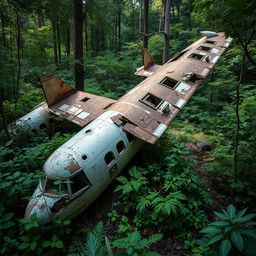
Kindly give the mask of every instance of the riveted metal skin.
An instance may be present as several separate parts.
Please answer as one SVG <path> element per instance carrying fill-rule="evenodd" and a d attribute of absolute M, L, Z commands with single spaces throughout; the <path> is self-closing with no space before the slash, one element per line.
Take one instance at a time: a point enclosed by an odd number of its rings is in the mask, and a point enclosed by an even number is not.
<path fill-rule="evenodd" d="M 35 134 L 40 134 L 38 133 L 45 132 L 50 133 L 53 127 L 52 125 L 52 121 L 51 117 L 47 104 L 43 102 L 36 107 L 30 112 L 9 125 L 8 128 L 12 138 L 17 139 L 19 138 L 29 131 Z"/>
<path fill-rule="evenodd" d="M 114 111 L 106 111 L 84 128 L 78 133 L 54 152 L 47 160 L 43 166 L 43 170 L 47 178 L 54 180 L 60 180 L 65 181 L 72 177 L 82 169 L 88 179 L 90 186 L 80 194 L 64 196 L 65 203 L 61 209 L 54 214 L 51 210 L 55 203 L 63 199 L 56 194 L 50 196 L 43 193 L 42 188 L 38 186 L 31 200 L 28 205 L 25 213 L 25 217 L 30 217 L 34 212 L 39 217 L 43 219 L 44 222 L 48 222 L 57 216 L 73 218 L 91 204 L 123 169 L 136 153 L 144 142 L 136 138 L 130 143 L 128 140 L 127 135 L 124 131 L 122 126 L 116 126 L 110 117 L 120 114 Z M 114 153 L 114 159 L 110 164 L 106 164 L 105 157 L 108 152 Z M 124 144 L 125 148 L 121 154 L 117 152 L 117 145 L 121 140 Z M 85 153 L 87 157 L 86 160 L 82 159 Z"/>
<path fill-rule="evenodd" d="M 46 223 L 58 216 L 65 218 L 73 218 L 90 205 L 122 170 L 137 152 L 144 142 L 155 143 L 161 136 L 175 117 L 182 109 L 224 52 L 231 42 L 232 38 L 225 38 L 224 33 L 210 33 L 210 36 L 200 39 L 175 56 L 162 66 L 156 66 L 152 64 L 146 71 L 143 67 L 136 73 L 148 77 L 117 101 L 78 91 L 59 81 L 52 75 L 43 79 L 42 84 L 48 104 L 48 111 L 75 123 L 82 127 L 82 130 L 59 148 L 47 159 L 43 167 L 45 179 L 40 182 L 33 195 L 26 209 L 25 217 L 29 217 L 34 213 Z M 53 188 L 59 188 L 59 194 Z M 56 97 L 50 94 L 56 93 Z"/>

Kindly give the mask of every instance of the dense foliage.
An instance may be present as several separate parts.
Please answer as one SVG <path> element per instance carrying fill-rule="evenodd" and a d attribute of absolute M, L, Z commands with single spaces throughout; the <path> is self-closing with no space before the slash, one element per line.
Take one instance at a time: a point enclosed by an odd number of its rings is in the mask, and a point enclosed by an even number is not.
<path fill-rule="evenodd" d="M 0 114 L 0 196 L 0 255 L 58 255 L 62 254 L 77 255 L 212 255 L 251 255 L 255 248 L 254 213 L 256 209 L 256 146 L 256 73 L 255 2 L 247 0 L 223 0 L 219 1 L 179 0 L 172 1 L 170 32 L 170 56 L 181 50 L 199 38 L 199 30 L 223 31 L 234 38 L 233 47 L 222 56 L 215 68 L 157 145 L 153 146 L 146 145 L 135 160 L 131 168 L 118 177 L 109 195 L 113 192 L 109 206 L 97 213 L 93 218 L 85 214 L 73 221 L 57 219 L 51 226 L 42 225 L 34 215 L 31 219 L 23 218 L 26 205 L 41 177 L 43 163 L 52 152 L 74 135 L 77 129 L 59 120 L 54 132 L 49 136 L 43 133 L 37 136 L 28 132 L 23 137 L 16 141 L 7 137 L 3 130 L 4 125 L 27 113 L 44 99 L 40 86 L 40 77 L 53 72 L 61 79 L 74 87 L 74 49 L 73 0 L 17 1 L 2 0 L 0 4 Z M 85 90 L 91 93 L 117 99 L 142 80 L 132 74 L 141 64 L 141 40 L 143 0 L 89 0 L 84 2 L 84 50 Z M 163 41 L 162 1 L 151 0 L 149 11 L 149 52 L 157 63 L 161 64 Z M 196 144 L 204 139 L 211 143 L 213 150 L 209 153 L 200 151 Z M 96 206 L 91 205 L 90 211 L 95 211 Z"/>

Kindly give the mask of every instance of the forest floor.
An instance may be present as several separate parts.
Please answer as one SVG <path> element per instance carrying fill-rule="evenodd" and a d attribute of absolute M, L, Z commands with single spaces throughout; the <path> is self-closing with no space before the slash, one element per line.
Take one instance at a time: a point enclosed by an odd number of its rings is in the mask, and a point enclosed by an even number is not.
<path fill-rule="evenodd" d="M 226 187 L 224 182 L 220 178 L 215 176 L 211 173 L 204 170 L 204 166 L 210 161 L 214 161 L 214 158 L 209 157 L 209 152 L 204 152 L 199 150 L 196 145 L 189 143 L 186 145 L 190 152 L 192 158 L 197 164 L 193 171 L 204 181 L 206 190 L 208 191 L 213 201 L 211 205 L 207 209 L 208 218 L 212 221 L 217 221 L 213 211 L 218 211 L 228 206 L 231 202 L 231 192 Z M 72 223 L 76 226 L 73 230 L 84 230 L 85 232 L 93 228 L 99 221 L 104 221 L 106 228 L 108 237 L 111 237 L 118 228 L 119 220 L 111 221 L 107 214 L 116 208 L 115 203 L 120 202 L 118 196 L 118 192 L 113 192 L 118 183 L 115 179 L 111 184 L 92 205 Z M 158 252 L 161 256 L 182 256 L 187 255 L 187 251 L 184 247 L 184 242 L 177 239 L 173 238 L 164 238 L 155 244 L 151 246 L 151 250 Z M 156 232 L 152 227 L 148 227 L 140 231 L 142 235 L 149 236 Z M 135 157 L 131 164 L 121 173 L 126 176 L 131 165 L 135 165 L 140 161 L 139 157 Z M 124 211 L 124 208 L 122 204 L 118 204 L 118 213 L 128 216 Z M 82 235 L 80 231 L 80 235 Z"/>

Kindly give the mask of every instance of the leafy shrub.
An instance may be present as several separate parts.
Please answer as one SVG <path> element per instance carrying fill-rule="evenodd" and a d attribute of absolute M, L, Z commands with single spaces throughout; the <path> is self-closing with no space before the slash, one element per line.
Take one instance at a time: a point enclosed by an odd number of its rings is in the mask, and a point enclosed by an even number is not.
<path fill-rule="evenodd" d="M 183 228 L 195 227 L 199 228 L 208 222 L 203 210 L 205 206 L 211 202 L 208 194 L 204 189 L 203 183 L 197 175 L 192 172 L 190 168 L 195 167 L 194 163 L 188 159 L 188 152 L 183 144 L 177 142 L 175 138 L 171 137 L 170 141 L 165 143 L 169 150 L 166 156 L 162 155 L 162 159 L 156 164 L 148 164 L 145 168 L 134 167 L 129 170 L 129 177 L 120 176 L 117 179 L 121 184 L 114 190 L 119 192 L 120 198 L 124 204 L 124 212 L 131 212 L 134 216 L 133 220 L 137 227 L 141 227 L 154 226 L 159 232 L 172 229 L 179 230 Z"/>
<path fill-rule="evenodd" d="M 229 205 L 226 210 L 222 210 L 222 213 L 216 212 L 214 213 L 220 220 L 210 223 L 207 227 L 200 231 L 200 232 L 205 234 L 205 240 L 206 246 L 210 246 L 214 248 L 219 247 L 219 256 L 225 256 L 232 252 L 231 256 L 232 255 L 238 255 L 240 251 L 244 255 L 254 255 L 256 248 L 255 244 L 256 240 L 256 232 L 249 227 L 256 225 L 256 223 L 251 220 L 256 216 L 256 214 L 249 214 L 245 215 L 247 209 L 241 210 L 238 213 L 233 205 Z M 254 240 L 254 247 L 250 248 L 253 243 L 249 240 Z"/>

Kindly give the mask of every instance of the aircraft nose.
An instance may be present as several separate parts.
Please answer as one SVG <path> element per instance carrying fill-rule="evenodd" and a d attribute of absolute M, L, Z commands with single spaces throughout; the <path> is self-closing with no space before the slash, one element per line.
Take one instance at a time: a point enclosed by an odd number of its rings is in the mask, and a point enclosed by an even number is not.
<path fill-rule="evenodd" d="M 41 222 L 46 223 L 50 221 L 50 208 L 47 204 L 47 201 L 45 200 L 41 200 L 41 198 L 38 199 L 34 198 L 32 199 L 31 199 L 27 206 L 25 213 L 25 218 L 29 218 L 31 215 L 35 213 L 37 217 L 38 218 L 39 218 Z"/>

